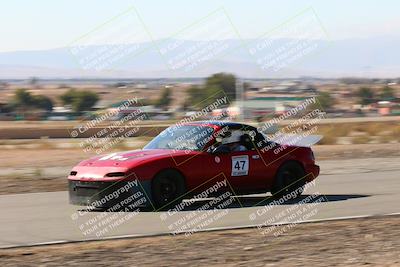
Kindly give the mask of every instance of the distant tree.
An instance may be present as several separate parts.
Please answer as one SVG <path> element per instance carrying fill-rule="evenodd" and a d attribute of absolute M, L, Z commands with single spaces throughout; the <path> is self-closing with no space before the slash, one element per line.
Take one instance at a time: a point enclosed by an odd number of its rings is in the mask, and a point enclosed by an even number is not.
<path fill-rule="evenodd" d="M 32 94 L 25 89 L 17 89 L 14 95 L 14 97 L 13 101 L 16 107 L 25 108 L 32 106 L 33 102 L 33 98 Z"/>
<path fill-rule="evenodd" d="M 60 100 L 62 101 L 63 105 L 71 105 L 73 102 L 75 95 L 76 97 L 77 91 L 74 89 L 70 89 L 60 96 Z"/>
<path fill-rule="evenodd" d="M 226 104 L 229 104 L 231 100 L 235 99 L 236 93 L 236 79 L 234 75 L 225 73 L 217 73 L 207 78 L 205 84 L 200 86 L 196 85 L 192 86 L 187 90 L 188 98 L 184 105 L 186 107 L 191 107 L 196 109 L 200 109 L 205 107 L 216 101 L 217 99 L 222 97 L 227 96 L 228 100 Z"/>
<path fill-rule="evenodd" d="M 48 111 L 51 111 L 53 108 L 53 104 L 52 100 L 49 97 L 45 96 L 39 95 L 33 97 L 33 105 L 38 108 L 41 109 Z"/>
<path fill-rule="evenodd" d="M 73 97 L 72 108 L 75 112 L 80 112 L 88 110 L 94 106 L 99 99 L 98 95 L 96 93 L 88 91 L 77 91 L 74 98 Z"/>
<path fill-rule="evenodd" d="M 316 98 L 317 100 L 316 104 L 312 105 L 312 108 L 315 109 L 322 109 L 322 111 L 328 110 L 333 107 L 334 103 L 335 105 L 335 100 L 331 95 L 329 92 L 320 92 Z"/>
<path fill-rule="evenodd" d="M 204 88 L 199 86 L 194 85 L 194 86 L 189 87 L 187 91 L 188 97 L 186 102 L 186 106 L 193 106 L 193 104 L 197 103 L 204 99 L 205 95 Z"/>
<path fill-rule="evenodd" d="M 394 99 L 395 97 L 394 93 L 394 89 L 388 86 L 386 86 L 382 88 L 380 93 L 379 96 L 380 100 L 384 100 L 389 101 Z"/>
<path fill-rule="evenodd" d="M 38 82 L 38 79 L 35 77 L 31 77 L 29 80 L 29 84 L 32 86 L 36 86 Z"/>
<path fill-rule="evenodd" d="M 172 100 L 172 93 L 170 88 L 164 88 L 160 95 L 159 99 L 156 100 L 155 105 L 157 107 L 163 108 L 167 108 L 170 104 Z"/>
<path fill-rule="evenodd" d="M 206 82 L 205 87 L 208 88 L 216 88 L 221 91 L 222 91 L 227 95 L 229 100 L 231 101 L 231 100 L 235 99 L 236 93 L 236 78 L 233 74 L 223 73 L 216 73 L 218 74 L 214 74 L 206 79 Z"/>
<path fill-rule="evenodd" d="M 204 101 L 204 105 L 208 105 L 216 101 L 217 98 L 221 98 L 222 97 L 227 96 L 222 90 L 221 92 L 221 87 L 220 87 L 216 85 L 207 85 L 203 90 L 205 94 L 205 96 L 202 100 L 203 103 Z M 228 100 L 230 99 L 228 96 Z"/>
<path fill-rule="evenodd" d="M 357 91 L 357 95 L 359 98 L 360 99 L 359 102 L 361 105 L 367 105 L 375 102 L 374 94 L 372 90 L 370 88 L 366 87 L 362 87 Z"/>
<path fill-rule="evenodd" d="M 16 108 L 18 108 L 22 110 L 26 110 L 30 108 L 36 108 L 44 110 L 51 111 L 53 107 L 53 105 L 52 101 L 49 97 L 40 95 L 32 95 L 31 93 L 24 89 L 17 89 L 14 96 L 12 106 Z"/>
<path fill-rule="evenodd" d="M 220 87 L 214 86 L 205 87 L 201 86 L 192 86 L 187 90 L 188 98 L 184 105 L 186 106 L 184 107 L 189 107 L 189 106 L 195 109 L 200 109 L 205 107 L 216 101 L 217 98 L 220 98 L 225 96 L 225 94 L 221 91 Z"/>
<path fill-rule="evenodd" d="M 60 96 L 60 99 L 64 105 L 71 105 L 72 109 L 76 112 L 80 112 L 88 110 L 94 106 L 99 99 L 99 95 L 95 93 L 90 91 L 78 91 L 74 89 L 69 89 L 69 90 Z"/>

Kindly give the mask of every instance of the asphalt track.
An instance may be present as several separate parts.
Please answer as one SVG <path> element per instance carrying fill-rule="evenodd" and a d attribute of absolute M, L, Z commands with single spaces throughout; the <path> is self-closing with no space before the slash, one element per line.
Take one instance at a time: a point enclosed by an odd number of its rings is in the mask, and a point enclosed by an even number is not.
<path fill-rule="evenodd" d="M 197 224 L 199 230 L 204 230 L 233 228 L 266 224 L 276 224 L 303 221 L 333 219 L 344 217 L 392 214 L 400 212 L 400 170 L 399 159 L 395 158 L 375 159 L 332 161 L 321 162 L 322 174 L 299 201 L 305 202 L 312 197 L 320 197 L 321 202 L 300 204 L 296 201 L 289 201 L 285 204 L 272 206 L 269 210 L 265 211 L 265 205 L 270 204 L 271 200 L 263 201 L 267 195 L 250 196 L 237 198 L 227 209 L 219 210 L 213 215 L 210 210 L 202 211 L 196 211 L 205 201 L 199 202 L 192 207 L 175 214 L 148 211 L 119 213 L 89 212 L 81 211 L 79 214 L 79 208 L 68 204 L 67 192 L 35 193 L 27 194 L 5 195 L 0 196 L 0 248 L 35 245 L 45 243 L 79 241 L 92 239 L 165 234 L 178 229 L 177 225 L 181 225 L 182 220 L 189 218 L 192 213 L 198 218 L 210 214 L 208 224 Z"/>

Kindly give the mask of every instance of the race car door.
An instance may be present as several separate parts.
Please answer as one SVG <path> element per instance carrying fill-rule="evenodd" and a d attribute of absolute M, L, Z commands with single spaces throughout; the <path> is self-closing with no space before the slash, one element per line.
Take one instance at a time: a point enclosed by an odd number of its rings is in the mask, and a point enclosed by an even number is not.
<path fill-rule="evenodd" d="M 265 188 L 265 167 L 261 158 L 257 151 L 251 150 L 247 151 L 237 152 L 232 152 L 230 156 L 231 157 L 230 180 L 231 185 L 237 190 L 241 191 L 241 189 L 248 190 L 257 190 Z"/>
<path fill-rule="evenodd" d="M 239 192 L 244 191 L 255 191 L 266 188 L 265 170 L 265 166 L 260 156 L 257 151 L 253 150 L 246 151 L 237 151 L 215 156 L 217 159 L 215 165 L 219 165 L 221 170 L 224 170 L 224 173 L 228 181 L 235 191 Z"/>

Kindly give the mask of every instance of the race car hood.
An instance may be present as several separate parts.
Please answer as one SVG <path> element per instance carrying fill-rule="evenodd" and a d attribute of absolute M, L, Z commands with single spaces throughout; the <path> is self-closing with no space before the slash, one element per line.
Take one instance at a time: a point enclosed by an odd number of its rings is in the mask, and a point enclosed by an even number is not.
<path fill-rule="evenodd" d="M 101 179 L 105 181 L 119 180 L 124 178 L 127 172 L 140 164 L 145 164 L 149 162 L 168 157 L 173 157 L 179 155 L 187 155 L 189 151 L 182 151 L 158 149 L 151 149 L 147 150 L 138 150 L 115 153 L 95 157 L 81 162 L 72 169 L 68 179 L 73 180 L 89 181 Z"/>
<path fill-rule="evenodd" d="M 183 154 L 187 155 L 187 151 L 160 149 L 148 149 L 144 150 L 137 150 L 114 153 L 95 157 L 81 162 L 78 166 L 103 167 L 132 167 L 140 163 L 145 161 L 149 161 L 166 157 L 177 156 Z"/>

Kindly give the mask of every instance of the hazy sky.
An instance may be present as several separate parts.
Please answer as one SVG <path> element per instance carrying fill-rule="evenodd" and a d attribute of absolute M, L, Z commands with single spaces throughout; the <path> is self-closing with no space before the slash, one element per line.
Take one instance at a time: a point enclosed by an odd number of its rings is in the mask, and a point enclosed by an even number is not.
<path fill-rule="evenodd" d="M 253 38 L 273 28 L 305 8 L 312 7 L 332 39 L 375 37 L 385 36 L 400 37 L 400 20 L 399 15 L 400 1 L 354 0 L 350 1 L 338 0 L 325 1 L 319 0 L 312 1 L 300 0 L 263 1 L 259 0 L 200 0 L 196 1 L 190 0 L 113 0 L 30 0 L 1 0 L 0 5 L 0 52 L 5 51 L 47 49 L 67 46 L 70 42 L 113 17 L 133 6 L 142 18 L 143 22 L 154 39 L 167 37 L 222 6 L 226 11 L 242 38 Z"/>

